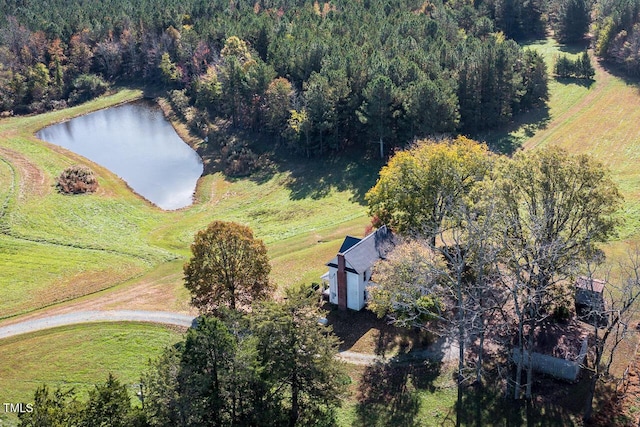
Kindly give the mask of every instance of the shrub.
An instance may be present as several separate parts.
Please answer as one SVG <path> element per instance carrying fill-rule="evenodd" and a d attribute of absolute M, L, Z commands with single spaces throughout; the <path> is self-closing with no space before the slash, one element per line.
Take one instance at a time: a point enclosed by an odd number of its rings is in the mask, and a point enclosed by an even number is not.
<path fill-rule="evenodd" d="M 186 90 L 173 90 L 169 92 L 169 99 L 171 106 L 174 111 L 178 116 L 186 121 L 189 121 L 190 102 L 189 98 L 186 94 Z"/>
<path fill-rule="evenodd" d="M 74 165 L 64 170 L 58 178 L 56 186 L 60 192 L 67 194 L 78 194 L 94 192 L 98 186 L 97 180 L 93 171 L 86 166 Z"/>
<path fill-rule="evenodd" d="M 225 166 L 224 172 L 227 176 L 236 177 L 245 176 L 249 175 L 257 169 L 257 156 L 252 150 L 243 143 L 238 143 L 234 141 L 230 141 L 222 146 L 221 151 L 222 158 Z"/>
<path fill-rule="evenodd" d="M 570 308 L 566 305 L 564 304 L 560 304 L 553 309 L 552 317 L 558 322 L 565 322 L 569 320 L 572 316 L 572 312 Z"/>
<path fill-rule="evenodd" d="M 69 103 L 73 105 L 81 103 L 103 94 L 108 90 L 109 84 L 100 76 L 93 74 L 82 74 L 75 78 L 72 83 L 72 91 L 69 97 Z"/>

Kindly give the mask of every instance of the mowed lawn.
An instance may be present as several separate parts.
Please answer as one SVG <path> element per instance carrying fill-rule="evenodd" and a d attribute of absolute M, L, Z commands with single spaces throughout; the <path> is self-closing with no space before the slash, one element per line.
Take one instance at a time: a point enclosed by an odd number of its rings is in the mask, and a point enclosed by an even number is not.
<path fill-rule="evenodd" d="M 574 79 L 555 80 L 550 84 L 549 122 L 524 143 L 523 148 L 528 150 L 551 145 L 563 147 L 572 153 L 589 154 L 609 168 L 625 199 L 622 215 L 624 223 L 620 228 L 618 238 L 608 250 L 615 259 L 623 257 L 626 249 L 640 243 L 640 171 L 638 167 L 640 157 L 640 83 L 614 76 L 593 58 L 592 62 L 596 69 L 595 80 L 589 85 Z M 531 46 L 540 50 L 549 58 L 560 52 L 561 47 L 551 42 Z"/>
<path fill-rule="evenodd" d="M 105 381 L 109 372 L 113 373 L 122 383 L 130 387 L 132 397 L 135 391 L 132 385 L 140 382 L 140 375 L 147 367 L 148 360 L 157 358 L 165 347 L 172 345 L 181 340 L 184 332 L 164 326 L 140 323 L 115 323 L 95 323 L 57 328 L 0 340 L 0 402 L 33 402 L 33 394 L 36 388 L 42 384 L 46 384 L 53 390 L 58 387 L 66 389 L 73 388 L 81 394 L 83 400 L 96 383 Z M 0 410 L 0 425 L 3 417 L 9 417 Z"/>
<path fill-rule="evenodd" d="M 107 170 L 66 150 L 38 140 L 34 135 L 37 130 L 51 123 L 141 97 L 141 91 L 123 90 L 113 95 L 73 108 L 41 115 L 0 120 L 0 273 L 0 320 L 104 290 L 134 285 L 162 265 L 170 266 L 171 270 L 164 269 L 173 289 L 181 284 L 181 266 L 189 257 L 189 246 L 195 233 L 215 219 L 241 222 L 253 228 L 255 235 L 266 242 L 272 260 L 274 281 L 280 288 L 302 282 L 317 281 L 345 234 L 362 235 L 368 222 L 362 196 L 374 183 L 381 164 L 377 159 L 366 161 L 356 155 L 335 159 L 300 159 L 292 156 L 249 178 L 231 179 L 219 173 L 204 176 L 200 181 L 193 206 L 177 211 L 163 211 L 133 193 L 123 181 Z M 96 195 L 66 196 L 55 191 L 55 179 L 65 167 L 78 163 L 88 164 L 98 175 L 100 187 Z M 170 310 L 184 303 L 169 299 L 149 308 Z"/>

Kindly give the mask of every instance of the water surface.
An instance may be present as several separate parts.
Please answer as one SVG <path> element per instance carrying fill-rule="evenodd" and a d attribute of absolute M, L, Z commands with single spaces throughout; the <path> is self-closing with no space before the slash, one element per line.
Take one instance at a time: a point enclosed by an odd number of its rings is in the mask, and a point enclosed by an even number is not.
<path fill-rule="evenodd" d="M 161 208 L 167 210 L 179 209 L 191 204 L 197 181 L 203 172 L 202 158 L 179 137 L 158 106 L 148 101 L 136 101 L 92 113 L 42 129 L 36 135 L 43 140 L 61 146 L 85 157 L 117 174 L 136 192 Z"/>

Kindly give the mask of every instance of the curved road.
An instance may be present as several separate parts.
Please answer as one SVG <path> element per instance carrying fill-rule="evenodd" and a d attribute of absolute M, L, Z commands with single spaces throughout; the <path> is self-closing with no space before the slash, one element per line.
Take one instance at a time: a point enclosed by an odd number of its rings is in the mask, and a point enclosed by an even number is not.
<path fill-rule="evenodd" d="M 24 321 L 6 326 L 0 328 L 0 339 L 42 330 L 68 325 L 96 322 L 124 321 L 145 322 L 174 325 L 184 327 L 190 327 L 195 317 L 177 313 L 155 311 L 133 310 L 114 310 L 112 311 L 81 311 Z M 392 361 L 399 362 L 413 362 L 426 359 L 430 359 L 438 361 L 448 361 L 457 360 L 458 347 L 447 339 L 442 339 L 426 350 L 419 351 L 394 358 L 388 359 L 377 355 L 343 351 L 338 354 L 339 358 L 348 363 L 359 365 L 371 365 L 388 363 Z"/>
<path fill-rule="evenodd" d="M 0 327 L 0 339 L 36 331 L 53 328 L 61 326 L 93 322 L 118 321 L 126 321 L 147 322 L 174 325 L 185 327 L 191 327 L 194 316 L 185 315 L 176 313 L 156 311 L 130 310 L 115 310 L 113 311 L 83 311 L 51 316 L 43 318 L 25 321 L 2 327 Z"/>

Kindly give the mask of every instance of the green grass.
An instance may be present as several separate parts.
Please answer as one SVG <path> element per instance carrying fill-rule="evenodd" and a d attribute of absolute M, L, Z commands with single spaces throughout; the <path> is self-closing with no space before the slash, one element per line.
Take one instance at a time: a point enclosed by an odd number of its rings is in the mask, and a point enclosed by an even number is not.
<path fill-rule="evenodd" d="M 562 147 L 573 153 L 589 154 L 609 168 L 625 199 L 621 215 L 624 222 L 619 229 L 619 238 L 606 249 L 614 261 L 622 258 L 627 248 L 640 243 L 640 172 L 637 167 L 640 160 L 640 129 L 637 125 L 640 121 L 640 84 L 618 77 L 599 66 L 596 69 L 595 81 L 589 87 L 555 82 L 551 88 L 550 111 L 550 121 L 546 127 L 539 130 L 524 145 L 525 149 L 554 145 Z"/>
<path fill-rule="evenodd" d="M 2 273 L 0 277 L 0 298 L 1 304 L 0 319 L 30 311 L 35 307 L 41 307 L 95 292 L 103 288 L 103 283 L 113 282 L 117 283 L 131 277 L 142 273 L 148 266 L 138 259 L 114 253 L 94 250 L 85 250 L 71 247 L 21 240 L 0 234 L 0 252 L 2 256 L 0 263 Z"/>
<path fill-rule="evenodd" d="M 0 340 L 0 402 L 32 402 L 35 389 L 42 384 L 46 384 L 51 388 L 61 387 L 68 388 L 73 387 L 84 398 L 94 384 L 105 381 L 110 371 L 124 384 L 129 385 L 139 382 L 141 372 L 146 368 L 148 359 L 158 357 L 164 348 L 177 342 L 183 338 L 181 333 L 163 326 L 140 323 L 96 323 L 74 326 L 62 327 Z"/>
<path fill-rule="evenodd" d="M 594 82 L 588 82 L 572 79 L 555 79 L 551 73 L 555 56 L 563 53 L 573 58 L 582 52 L 582 48 L 565 47 L 550 39 L 528 43 L 528 47 L 543 54 L 550 74 L 549 90 L 550 96 L 547 107 L 532 111 L 517 119 L 511 127 L 481 136 L 492 146 L 509 151 L 520 148 L 527 150 L 552 145 L 563 147 L 572 153 L 587 153 L 609 168 L 625 199 L 621 215 L 623 222 L 616 240 L 608 245 L 606 250 L 614 263 L 622 259 L 629 248 L 640 243 L 640 170 L 636 167 L 640 161 L 640 115 L 640 84 L 618 77 L 599 66 L 596 60 L 592 59 L 596 72 Z"/>
<path fill-rule="evenodd" d="M 281 287 L 318 279 L 346 233 L 362 235 L 367 221 L 363 195 L 375 182 L 380 165 L 378 160 L 362 160 L 359 154 L 338 159 L 303 159 L 285 156 L 271 167 L 249 178 L 230 179 L 217 172 L 201 178 L 193 206 L 178 211 L 166 212 L 155 207 L 130 191 L 124 182 L 107 170 L 66 150 L 38 140 L 34 135 L 37 130 L 49 124 L 140 97 L 140 91 L 124 90 L 116 94 L 73 108 L 41 115 L 0 120 L 0 225 L 4 234 L 0 239 L 0 319 L 37 309 L 126 283 L 135 284 L 135 278 L 167 264 L 173 269 L 165 273 L 179 282 L 182 263 L 187 259 L 194 234 L 215 219 L 236 221 L 253 227 L 255 235 L 266 242 L 273 262 L 273 281 Z M 97 173 L 100 186 L 96 194 L 77 196 L 60 195 L 54 188 L 55 179 L 65 167 L 75 163 L 86 163 Z M 153 308 L 170 309 L 181 303 L 167 299 L 166 303 Z"/>
<path fill-rule="evenodd" d="M 496 150 L 509 154 L 522 147 L 533 136 L 544 131 L 551 125 L 556 125 L 570 119 L 570 110 L 584 100 L 594 85 L 577 79 L 556 79 L 553 75 L 553 68 L 556 55 L 565 55 L 572 59 L 576 59 L 581 50 L 577 49 L 568 49 L 551 38 L 543 40 L 537 40 L 526 43 L 523 47 L 539 52 L 543 57 L 545 61 L 549 78 L 548 86 L 549 90 L 549 102 L 543 107 L 537 108 L 516 117 L 513 124 L 504 128 L 478 135 L 478 139 L 485 141 Z"/>
<path fill-rule="evenodd" d="M 565 427 L 582 425 L 580 418 L 581 405 L 584 400 L 585 380 L 577 385 L 550 381 L 540 382 L 553 389 L 545 392 L 544 397 L 528 404 L 524 401 L 518 402 L 505 398 L 503 389 L 488 386 L 477 388 L 469 386 L 463 388 L 459 401 L 455 377 L 455 367 L 451 364 L 426 364 L 413 366 L 401 365 L 359 367 L 348 364 L 349 374 L 353 381 L 350 387 L 350 394 L 343 402 L 343 406 L 337 410 L 337 425 L 344 427 L 396 426 L 400 427 L 419 426 L 431 427 L 452 426 L 548 426 Z"/>

